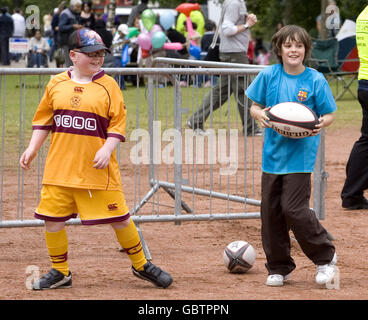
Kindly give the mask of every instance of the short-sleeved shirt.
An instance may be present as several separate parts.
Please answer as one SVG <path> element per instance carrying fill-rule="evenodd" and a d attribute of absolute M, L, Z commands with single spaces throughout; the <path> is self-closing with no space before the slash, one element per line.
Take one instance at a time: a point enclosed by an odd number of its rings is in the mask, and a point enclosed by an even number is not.
<path fill-rule="evenodd" d="M 307 67 L 304 72 L 298 75 L 290 75 L 285 72 L 281 64 L 276 64 L 262 70 L 253 81 L 246 91 L 246 95 L 253 101 L 258 104 L 265 107 L 271 107 L 279 103 L 286 102 L 297 102 L 302 103 L 312 109 L 318 117 L 335 111 L 337 107 L 328 83 L 322 74 L 315 70 Z M 301 173 L 308 173 L 313 171 L 320 140 L 320 135 L 296 139 L 288 138 L 276 133 L 272 128 L 266 128 L 263 150 L 262 161 L 262 170 L 267 173 L 278 174 Z"/>
<path fill-rule="evenodd" d="M 72 81 L 70 70 L 57 75 L 51 79 L 47 86 L 33 119 L 33 130 L 48 130 L 52 131 L 50 147 L 45 164 L 43 180 L 44 184 L 86 189 L 107 190 L 121 190 L 121 178 L 115 150 L 111 156 L 108 166 L 103 169 L 93 168 L 93 161 L 97 152 L 104 144 L 108 137 L 115 137 L 125 142 L 126 111 L 122 94 L 115 80 L 101 71 L 93 76 L 91 83 L 83 84 Z"/>

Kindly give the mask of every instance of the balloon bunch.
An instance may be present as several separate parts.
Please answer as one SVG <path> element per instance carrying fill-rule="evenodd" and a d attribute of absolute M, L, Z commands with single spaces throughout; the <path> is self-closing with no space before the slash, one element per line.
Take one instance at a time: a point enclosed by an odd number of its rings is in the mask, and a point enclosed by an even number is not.
<path fill-rule="evenodd" d="M 194 33 L 192 22 L 190 18 L 190 13 L 195 10 L 200 10 L 200 7 L 198 3 L 192 4 L 194 3 L 183 3 L 177 7 L 176 8 L 177 11 L 185 15 L 186 17 L 186 24 L 188 32 L 189 37 L 193 37 Z M 195 41 L 192 40 L 190 44 L 189 51 L 189 53 L 197 59 L 199 60 L 200 58 L 201 49 L 200 47 L 196 45 Z"/>
<path fill-rule="evenodd" d="M 175 22 L 175 16 L 170 12 L 163 12 L 160 16 L 160 25 L 156 23 L 156 17 L 154 13 L 151 9 L 147 9 L 142 12 L 141 19 L 143 24 L 145 28 L 148 32 L 142 32 L 138 35 L 137 42 L 142 50 L 142 57 L 144 58 L 148 56 L 151 49 L 158 49 L 162 48 L 168 50 L 179 50 L 183 49 L 183 43 L 174 43 L 166 42 L 167 38 L 166 34 L 162 29 L 163 27 L 165 31 L 172 27 Z"/>

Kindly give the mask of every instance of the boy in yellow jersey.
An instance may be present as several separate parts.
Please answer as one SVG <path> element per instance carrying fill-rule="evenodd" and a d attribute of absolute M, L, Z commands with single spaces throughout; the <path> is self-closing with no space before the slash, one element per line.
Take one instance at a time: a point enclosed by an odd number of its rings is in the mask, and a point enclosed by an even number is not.
<path fill-rule="evenodd" d="M 65 227 L 65 221 L 79 214 L 83 225 L 92 225 L 109 223 L 114 229 L 118 242 L 128 255 L 132 263 L 132 271 L 135 276 L 150 281 L 158 287 L 165 288 L 171 285 L 173 280 L 168 273 L 146 260 L 135 224 L 129 214 L 122 190 L 120 173 L 115 150 L 119 142 L 125 140 L 126 110 L 122 94 L 116 82 L 101 69 L 107 49 L 97 32 L 85 28 L 75 31 L 69 38 L 70 58 L 74 65 L 69 70 L 57 75 L 50 80 L 33 119 L 33 133 L 29 145 L 20 158 L 21 167 L 29 170 L 31 162 L 51 130 L 51 143 L 45 166 L 40 202 L 35 212 L 35 218 L 45 220 L 45 236 L 52 269 L 33 284 L 33 289 L 38 290 L 71 287 L 72 277 L 68 263 L 68 242 Z"/>

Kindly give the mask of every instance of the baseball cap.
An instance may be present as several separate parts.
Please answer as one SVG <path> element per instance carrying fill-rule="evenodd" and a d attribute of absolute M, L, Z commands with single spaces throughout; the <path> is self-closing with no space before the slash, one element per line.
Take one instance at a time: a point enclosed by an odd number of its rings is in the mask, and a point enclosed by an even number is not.
<path fill-rule="evenodd" d="M 70 35 L 69 40 L 69 50 L 78 49 L 82 52 L 88 53 L 93 52 L 100 50 L 105 50 L 110 53 L 111 52 L 104 44 L 99 34 L 92 30 L 87 28 L 82 28 L 77 30 L 76 30 Z"/>
<path fill-rule="evenodd" d="M 120 24 L 118 28 L 118 31 L 124 34 L 125 35 L 127 35 L 129 33 L 129 29 L 127 24 Z"/>

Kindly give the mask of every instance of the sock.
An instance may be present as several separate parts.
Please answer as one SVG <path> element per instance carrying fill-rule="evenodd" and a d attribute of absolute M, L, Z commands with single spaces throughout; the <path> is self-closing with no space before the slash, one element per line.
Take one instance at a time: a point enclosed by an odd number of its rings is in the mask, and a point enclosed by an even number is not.
<path fill-rule="evenodd" d="M 138 271 L 142 271 L 144 265 L 147 261 L 144 254 L 143 249 L 137 229 L 132 219 L 130 219 L 130 223 L 127 227 L 120 229 L 114 229 L 117 237 L 118 242 L 128 255 L 128 256 L 131 261 L 134 268 Z"/>
<path fill-rule="evenodd" d="M 64 227 L 63 229 L 57 232 L 49 232 L 45 231 L 46 242 L 51 263 L 53 268 L 63 273 L 66 277 L 69 273 L 69 269 L 67 257 L 68 251 L 68 241 L 66 231 Z"/>

